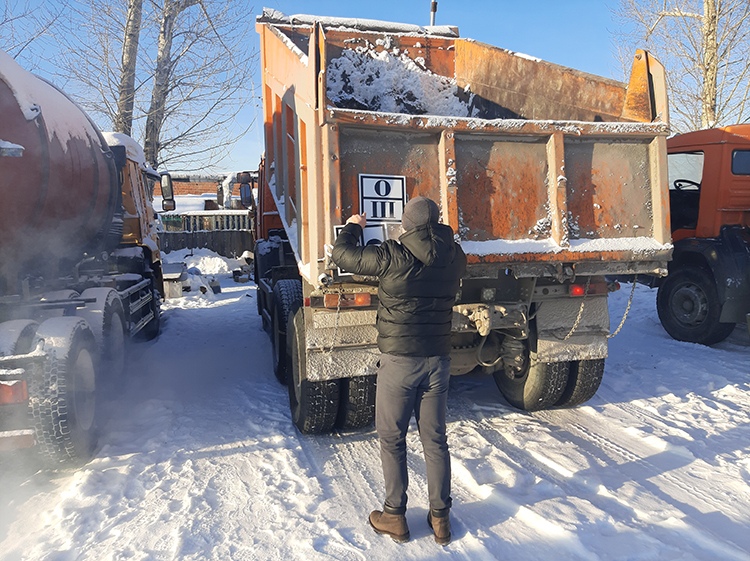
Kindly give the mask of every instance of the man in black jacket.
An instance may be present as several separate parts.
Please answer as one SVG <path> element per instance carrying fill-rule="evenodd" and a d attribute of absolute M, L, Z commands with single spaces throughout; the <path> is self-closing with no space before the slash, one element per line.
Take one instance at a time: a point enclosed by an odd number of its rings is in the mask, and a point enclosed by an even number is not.
<path fill-rule="evenodd" d="M 375 531 L 401 542 L 410 539 L 406 518 L 407 490 L 406 433 L 413 413 L 416 419 L 425 456 L 430 506 L 428 522 L 438 543 L 444 545 L 450 542 L 450 462 L 446 434 L 446 411 L 450 364 L 452 309 L 466 265 L 466 258 L 450 227 L 439 222 L 439 208 L 435 202 L 425 197 L 415 197 L 405 206 L 402 217 L 403 233 L 398 240 L 387 240 L 379 246 L 357 246 L 367 219 L 364 215 L 352 215 L 336 240 L 332 256 L 337 265 L 350 273 L 379 277 L 377 325 L 379 350 L 381 354 L 377 379 L 376 410 L 376 427 L 380 441 L 386 495 L 383 509 L 370 513 L 369 521 Z"/>

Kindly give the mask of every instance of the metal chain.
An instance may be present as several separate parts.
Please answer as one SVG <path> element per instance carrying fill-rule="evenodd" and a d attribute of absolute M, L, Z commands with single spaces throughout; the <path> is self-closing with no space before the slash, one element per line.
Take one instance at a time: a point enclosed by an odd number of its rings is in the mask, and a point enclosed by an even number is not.
<path fill-rule="evenodd" d="M 588 277 L 586 283 L 584 295 L 579 310 L 577 317 L 571 329 L 568 333 L 562 340 L 564 341 L 569 339 L 573 334 L 578 327 L 582 318 L 583 312 L 591 281 L 591 277 Z"/>
<path fill-rule="evenodd" d="M 612 333 L 607 335 L 608 339 L 614 338 L 622 329 L 628 316 L 634 299 L 634 295 L 637 283 L 637 274 L 633 278 L 633 284 L 625 312 L 616 330 Z M 578 327 L 582 318 L 586 299 L 589 290 L 591 277 L 590 276 L 587 280 L 584 296 L 576 319 L 568 334 L 562 339 L 564 341 L 569 339 L 574 333 Z"/>
<path fill-rule="evenodd" d="M 612 338 L 619 334 L 619 333 L 623 327 L 630 310 L 634 297 L 635 290 L 637 283 L 637 274 L 633 278 L 633 284 L 626 309 L 621 321 L 619 325 L 615 331 L 607 336 L 608 340 Z"/>
<path fill-rule="evenodd" d="M 332 334 L 331 339 L 330 345 L 327 351 L 328 354 L 331 354 L 333 352 L 335 343 L 336 343 L 337 334 L 339 326 L 339 321 L 341 306 L 341 293 L 339 293 L 338 296 L 336 314 L 335 319 L 334 330 Z"/>

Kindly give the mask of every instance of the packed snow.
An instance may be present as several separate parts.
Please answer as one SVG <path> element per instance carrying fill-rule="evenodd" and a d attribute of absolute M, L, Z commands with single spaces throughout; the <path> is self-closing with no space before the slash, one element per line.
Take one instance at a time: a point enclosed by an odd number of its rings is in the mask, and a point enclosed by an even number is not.
<path fill-rule="evenodd" d="M 132 345 L 128 373 L 104 408 L 99 449 L 94 459 L 78 470 L 35 471 L 20 462 L 27 456 L 17 452 L 0 456 L 0 559 L 9 560 L 60 561 L 85 560 L 377 560 L 446 558 L 480 560 L 750 560 L 750 383 L 748 361 L 750 334 L 739 326 L 728 340 L 711 348 L 674 341 L 661 328 L 655 310 L 655 291 L 639 285 L 624 329 L 612 340 L 602 388 L 589 403 L 574 409 L 527 413 L 508 407 L 489 376 L 473 375 L 452 378 L 447 419 L 453 471 L 453 542 L 444 549 L 433 542 L 428 525 L 425 471 L 416 431 L 409 434 L 410 501 L 407 515 L 413 539 L 405 545 L 375 534 L 365 521 L 370 509 L 380 507 L 383 495 L 377 438 L 373 429 L 319 436 L 301 436 L 291 423 L 286 392 L 272 373 L 270 343 L 257 314 L 254 283 L 234 283 L 230 271 L 242 264 L 202 250 L 165 255 L 221 279 L 221 293 L 191 292 L 163 303 L 163 331 L 155 341 Z M 611 324 L 619 324 L 631 290 L 625 287 L 610 298 Z"/>

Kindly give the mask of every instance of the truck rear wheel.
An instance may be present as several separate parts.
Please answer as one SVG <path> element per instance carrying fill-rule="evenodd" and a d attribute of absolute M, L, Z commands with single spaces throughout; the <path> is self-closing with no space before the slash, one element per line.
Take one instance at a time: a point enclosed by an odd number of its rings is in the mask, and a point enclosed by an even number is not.
<path fill-rule="evenodd" d="M 39 452 L 47 459 L 55 463 L 75 463 L 87 461 L 93 453 L 96 442 L 96 361 L 97 349 L 94 335 L 84 319 L 76 317 L 59 317 L 46 320 L 40 325 L 34 341 L 42 344 L 45 355 L 42 368 L 29 378 L 29 403 L 35 426 Z"/>
<path fill-rule="evenodd" d="M 657 298 L 657 310 L 659 318 L 664 328 L 670 336 L 677 340 L 708 345 L 715 344 L 727 338 L 734 329 L 735 323 L 720 323 L 721 305 L 715 283 L 710 273 L 701 267 L 677 269 L 671 272 L 658 289 Z"/>
<path fill-rule="evenodd" d="M 550 408 L 557 404 L 566 388 L 569 376 L 570 362 L 557 362 L 553 363 L 537 362 L 532 359 L 527 362 L 528 366 L 513 376 L 506 375 L 505 370 L 501 369 L 493 373 L 495 381 L 502 394 L 511 405 L 519 409 L 527 411 L 537 411 Z"/>
<path fill-rule="evenodd" d="M 375 413 L 376 375 L 367 376 L 357 376 L 341 380 L 339 409 L 336 424 L 336 428 L 347 429 L 361 429 L 374 423 Z"/>
<path fill-rule="evenodd" d="M 596 360 L 589 360 L 571 361 L 569 376 L 565 390 L 560 398 L 555 405 L 559 407 L 573 407 L 584 403 L 593 397 L 597 391 L 601 383 L 603 377 L 605 366 L 605 359 L 598 359 Z"/>
<path fill-rule="evenodd" d="M 302 286 L 300 281 L 291 279 L 281 279 L 274 285 L 273 292 L 272 336 L 273 348 L 272 356 L 274 372 L 280 383 L 286 384 L 287 380 L 287 323 L 290 317 L 302 304 Z"/>
<path fill-rule="evenodd" d="M 330 431 L 333 427 L 337 418 L 339 402 L 339 380 L 328 380 L 317 382 L 309 382 L 304 376 L 306 369 L 304 312 L 300 309 L 295 312 L 289 330 L 291 362 L 288 372 L 288 388 L 292 421 L 302 434 L 316 434 Z"/>
<path fill-rule="evenodd" d="M 126 336 L 124 314 L 122 303 L 115 289 L 101 287 L 86 289 L 81 295 L 82 299 L 96 298 L 95 302 L 78 311 L 78 316 L 84 318 L 89 324 L 98 345 L 101 359 L 101 372 L 106 372 L 107 376 L 115 379 L 121 376 L 125 368 L 126 346 Z"/>

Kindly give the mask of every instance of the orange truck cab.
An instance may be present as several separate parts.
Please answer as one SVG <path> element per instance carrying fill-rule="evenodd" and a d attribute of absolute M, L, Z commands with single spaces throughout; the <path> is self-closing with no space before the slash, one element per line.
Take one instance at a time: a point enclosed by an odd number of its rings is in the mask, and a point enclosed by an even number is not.
<path fill-rule="evenodd" d="M 674 339 L 710 345 L 725 340 L 738 323 L 750 322 L 750 125 L 744 124 L 691 132 L 673 137 L 667 140 L 671 226 L 674 250 L 668 276 L 658 281 L 657 309 L 664 328 Z"/>

